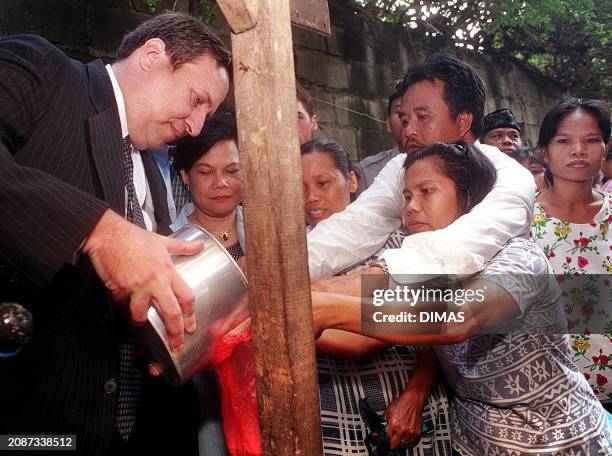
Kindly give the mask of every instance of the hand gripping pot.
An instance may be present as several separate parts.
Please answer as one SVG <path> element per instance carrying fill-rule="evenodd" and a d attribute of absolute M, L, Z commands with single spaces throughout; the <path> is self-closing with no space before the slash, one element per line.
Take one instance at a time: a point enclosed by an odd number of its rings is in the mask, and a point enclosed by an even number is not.
<path fill-rule="evenodd" d="M 142 328 L 142 334 L 153 361 L 162 362 L 165 366 L 163 375 L 166 380 L 175 385 L 181 385 L 193 377 L 197 372 L 207 368 L 216 347 L 223 336 L 247 317 L 247 281 L 240 268 L 221 243 L 204 229 L 192 224 L 187 224 L 171 236 L 187 241 L 200 240 L 204 241 L 204 248 L 199 254 L 188 256 L 173 255 L 172 259 L 178 272 L 195 293 L 195 313 L 197 329 L 194 333 L 185 333 L 184 348 L 178 352 L 172 352 L 169 347 L 165 327 L 155 308 L 151 306 L 148 312 L 148 321 Z"/>

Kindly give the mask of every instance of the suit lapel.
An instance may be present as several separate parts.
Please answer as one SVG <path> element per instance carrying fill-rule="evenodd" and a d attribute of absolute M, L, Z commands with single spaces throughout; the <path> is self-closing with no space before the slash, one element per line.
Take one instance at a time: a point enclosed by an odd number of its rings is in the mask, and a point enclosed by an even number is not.
<path fill-rule="evenodd" d="M 89 137 L 93 161 L 100 180 L 103 196 L 114 211 L 123 216 L 125 212 L 125 187 L 122 156 L 122 141 L 118 111 L 111 82 L 105 67 L 101 61 L 96 61 L 87 65 L 90 85 L 89 97 L 97 113 L 88 119 Z"/>

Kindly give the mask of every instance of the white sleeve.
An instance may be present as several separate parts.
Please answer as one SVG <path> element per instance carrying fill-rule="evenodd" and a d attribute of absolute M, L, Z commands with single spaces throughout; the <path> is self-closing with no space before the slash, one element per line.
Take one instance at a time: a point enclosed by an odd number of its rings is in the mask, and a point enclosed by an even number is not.
<path fill-rule="evenodd" d="M 494 147 L 478 144 L 476 144 L 493 163 L 497 172 L 497 179 L 491 192 L 476 206 L 469 212 L 444 229 L 407 236 L 404 240 L 401 249 L 390 249 L 385 251 L 384 256 L 391 274 L 469 274 L 479 271 L 506 243 L 509 239 L 518 236 L 528 236 L 535 194 L 535 183 L 531 174 L 517 162 Z"/>
<path fill-rule="evenodd" d="M 327 276 L 343 270 L 372 256 L 384 245 L 390 234 L 400 226 L 403 201 L 402 191 L 403 165 L 406 155 L 400 154 L 386 164 L 375 180 L 373 184 L 342 212 L 338 213 L 319 223 L 308 235 L 309 268 L 311 277 L 316 278 Z"/>

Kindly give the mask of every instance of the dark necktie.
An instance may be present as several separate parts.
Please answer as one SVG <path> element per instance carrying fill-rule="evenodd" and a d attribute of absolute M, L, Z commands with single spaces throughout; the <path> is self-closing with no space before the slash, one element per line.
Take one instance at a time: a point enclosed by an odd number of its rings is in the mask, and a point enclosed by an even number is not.
<path fill-rule="evenodd" d="M 120 340 L 118 345 L 120 366 L 119 377 L 119 394 L 115 422 L 116 428 L 123 440 L 127 441 L 136 419 L 140 397 L 141 382 L 142 372 L 138 365 L 135 353 L 135 343 L 125 340 Z M 141 207 L 137 197 L 133 179 L 132 145 L 128 135 L 123 141 L 123 158 L 125 187 L 127 194 L 126 219 L 142 228 L 146 228 Z"/>
<path fill-rule="evenodd" d="M 127 191 L 127 196 L 126 219 L 140 227 L 146 229 L 146 225 L 143 216 L 142 209 L 137 197 L 133 179 L 133 172 L 132 149 L 131 141 L 129 136 L 123 139 L 123 153 L 125 186 Z"/>

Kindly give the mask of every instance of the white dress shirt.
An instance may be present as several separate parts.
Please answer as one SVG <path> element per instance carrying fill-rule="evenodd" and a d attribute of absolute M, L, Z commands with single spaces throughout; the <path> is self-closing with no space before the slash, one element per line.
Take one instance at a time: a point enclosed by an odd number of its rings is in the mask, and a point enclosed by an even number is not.
<path fill-rule="evenodd" d="M 477 143 L 477 147 L 491 160 L 497 171 L 497 177 L 494 187 L 481 203 L 446 228 L 407 236 L 404 240 L 401 249 L 387 249 L 384 256 L 391 274 L 470 274 L 480 270 L 506 243 L 509 239 L 518 236 L 528 236 L 529 232 L 535 192 L 535 185 L 532 175 L 516 161 L 494 147 Z M 403 190 L 403 163 L 407 155 L 402 153 L 387 163 L 372 185 L 344 210 L 319 223 L 308 235 L 309 266 L 311 278 L 318 278 L 334 274 L 373 255 L 382 247 L 390 234 L 402 224 Z"/>
<path fill-rule="evenodd" d="M 146 178 L 145 170 L 139 150 L 132 148 L 133 174 L 133 180 L 137 198 L 142 210 L 143 216 L 147 230 L 155 232 L 156 226 L 154 215 L 154 209 L 151 194 Z M 121 132 L 122 138 L 128 137 L 129 132 L 127 122 L 124 98 L 117 80 L 110 64 L 105 67 L 110 77 L 118 109 L 121 126 Z M 126 211 L 127 209 L 127 188 L 125 191 Z"/>

